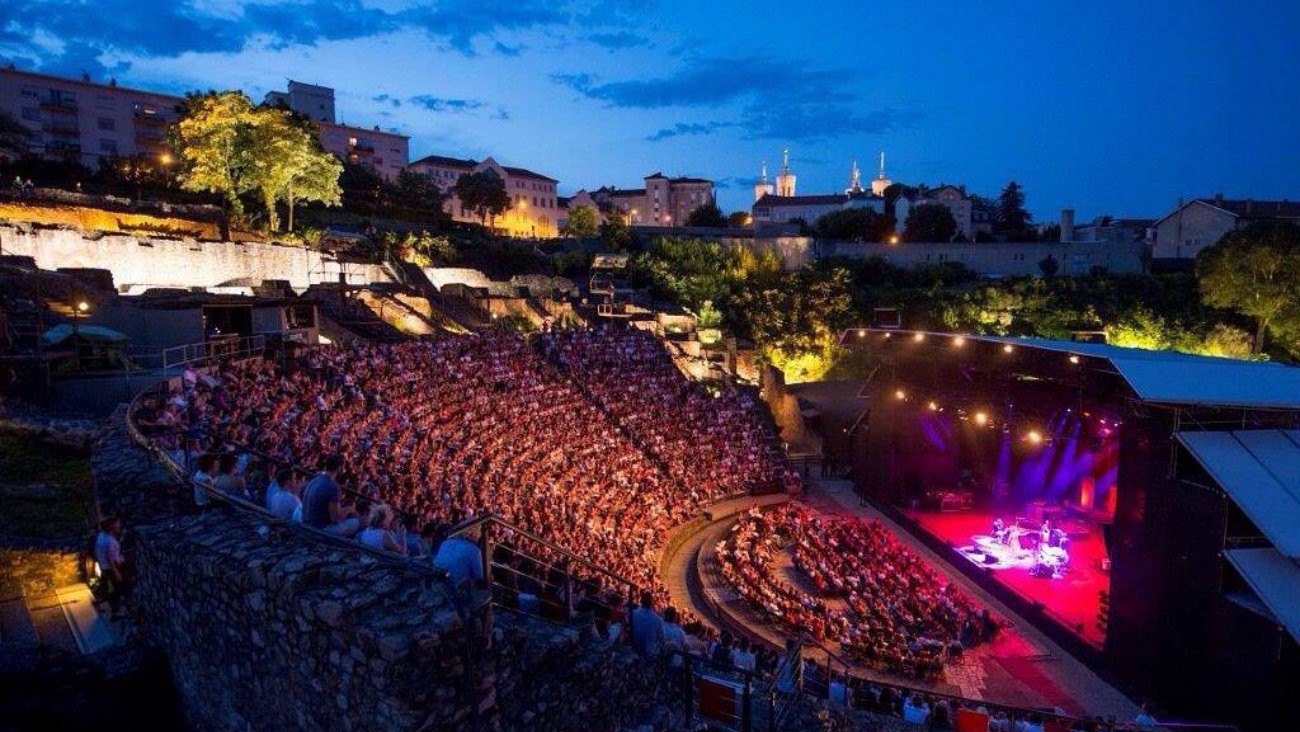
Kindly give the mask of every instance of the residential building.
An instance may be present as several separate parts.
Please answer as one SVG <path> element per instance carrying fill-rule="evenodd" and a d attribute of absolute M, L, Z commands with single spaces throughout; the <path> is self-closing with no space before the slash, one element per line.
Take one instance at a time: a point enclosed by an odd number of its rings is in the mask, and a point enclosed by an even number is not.
<path fill-rule="evenodd" d="M 94 170 L 102 161 L 115 158 L 141 156 L 165 165 L 170 163 L 170 152 L 166 138 L 167 126 L 179 117 L 178 106 L 183 98 L 121 86 L 113 78 L 106 84 L 94 82 L 85 74 L 78 80 L 9 68 L 0 68 L 0 108 L 28 128 L 28 145 L 31 153 L 46 160 L 76 162 Z"/>
<path fill-rule="evenodd" d="M 981 234 L 991 234 L 993 227 L 993 214 L 977 204 L 974 197 L 966 193 L 965 186 L 957 186 L 945 184 L 934 188 L 921 188 L 913 195 L 900 197 L 896 205 L 895 214 L 901 229 L 912 208 L 921 205 L 939 205 L 948 209 L 957 225 L 956 238 L 960 240 L 973 241 Z"/>
<path fill-rule="evenodd" d="M 490 171 L 502 179 L 512 204 L 506 212 L 488 223 L 494 228 L 511 236 L 548 238 L 558 235 L 559 202 L 556 194 L 557 180 L 523 168 L 501 165 L 491 157 L 479 161 L 432 155 L 411 163 L 409 169 L 430 176 L 440 189 L 450 194 L 444 204 L 445 210 L 457 221 L 481 223 L 476 214 L 466 208 L 451 191 L 460 175 Z"/>
<path fill-rule="evenodd" d="M 630 226 L 662 227 L 684 225 L 686 220 L 696 208 L 714 203 L 713 182 L 709 179 L 680 176 L 671 178 L 657 172 L 644 177 L 644 189 L 619 189 L 607 186 L 601 187 L 590 194 L 602 210 L 616 210 L 625 215 Z"/>
<path fill-rule="evenodd" d="M 569 212 L 580 206 L 589 206 L 597 211 L 597 223 L 605 223 L 605 212 L 601 210 L 600 204 L 595 200 L 591 194 L 584 189 L 581 189 L 572 196 L 568 197 L 557 197 L 557 207 L 556 225 L 557 231 L 563 231 L 568 221 Z"/>
<path fill-rule="evenodd" d="M 385 179 L 392 180 L 406 167 L 409 159 L 409 136 L 382 130 L 377 126 L 368 128 L 342 124 L 337 121 L 334 89 L 327 87 L 290 80 L 286 91 L 272 91 L 265 95 L 263 103 L 282 105 L 317 122 L 322 147 L 346 162 L 371 168 Z"/>
<path fill-rule="evenodd" d="M 1216 243 L 1225 234 L 1260 220 L 1281 219 L 1300 223 L 1300 202 L 1285 200 L 1225 199 L 1221 193 L 1211 198 L 1195 198 L 1185 202 L 1181 200 L 1175 210 L 1154 222 L 1155 236 L 1152 251 L 1153 264 L 1161 261 L 1178 267 L 1177 262 L 1188 263 L 1203 249 Z"/>
<path fill-rule="evenodd" d="M 810 226 L 823 215 L 842 209 L 864 207 L 883 214 L 885 209 L 885 199 L 860 190 L 855 193 L 791 196 L 765 195 L 753 204 L 751 211 L 753 226 L 756 232 L 760 234 L 797 225 L 799 220 Z"/>
<path fill-rule="evenodd" d="M 1064 242 L 1105 242 L 1115 244 L 1127 244 L 1135 242 L 1149 242 L 1154 238 L 1153 219 L 1145 218 L 1118 218 L 1107 215 L 1095 217 L 1090 224 L 1076 225 L 1073 209 L 1063 209 L 1059 223 L 1059 241 Z"/>

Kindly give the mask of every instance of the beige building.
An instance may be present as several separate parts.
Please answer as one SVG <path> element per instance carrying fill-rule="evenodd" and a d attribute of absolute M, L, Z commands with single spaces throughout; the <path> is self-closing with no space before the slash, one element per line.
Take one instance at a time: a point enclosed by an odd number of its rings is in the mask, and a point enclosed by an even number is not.
<path fill-rule="evenodd" d="M 644 189 L 618 189 L 606 186 L 589 194 L 602 210 L 616 210 L 625 215 L 630 226 L 664 227 L 681 226 L 696 208 L 714 203 L 713 182 L 708 179 L 680 176 L 671 178 L 657 172 L 644 177 Z"/>
<path fill-rule="evenodd" d="M 394 132 L 384 131 L 377 126 L 367 128 L 341 124 L 336 119 L 335 94 L 332 88 L 290 80 L 286 92 L 274 91 L 265 94 L 264 104 L 281 105 L 318 122 L 320 142 L 323 148 L 347 162 L 371 168 L 386 179 L 391 180 L 406 167 L 409 159 L 409 137 Z"/>
<path fill-rule="evenodd" d="M 183 100 L 179 97 L 119 86 L 114 79 L 105 84 L 93 82 L 85 75 L 80 80 L 0 67 L 0 108 L 28 128 L 28 144 L 31 153 L 44 159 L 79 163 L 91 169 L 97 168 L 101 160 L 123 157 L 143 156 L 162 164 L 170 164 L 170 152 L 166 139 L 167 126 L 178 117 L 177 107 Z"/>
<path fill-rule="evenodd" d="M 409 169 L 428 175 L 445 192 L 449 192 L 461 175 L 468 173 L 477 173 L 490 170 L 504 181 L 506 190 L 511 200 L 511 206 L 506 212 L 489 222 L 492 227 L 511 236 L 547 238 L 557 236 L 560 211 L 556 190 L 558 181 L 526 169 L 501 165 L 491 157 L 478 161 L 431 155 L 411 163 Z M 452 193 L 445 203 L 445 210 L 457 221 L 480 223 L 478 217 L 470 211 Z"/>
<path fill-rule="evenodd" d="M 1180 201 L 1176 209 L 1154 223 L 1155 239 L 1152 250 L 1152 260 L 1192 260 L 1204 248 L 1214 245 L 1225 234 L 1259 220 L 1282 219 L 1300 223 L 1300 203 L 1286 200 L 1257 201 L 1249 199 L 1226 199 L 1219 194 L 1212 198 L 1198 198 L 1185 202 Z"/>

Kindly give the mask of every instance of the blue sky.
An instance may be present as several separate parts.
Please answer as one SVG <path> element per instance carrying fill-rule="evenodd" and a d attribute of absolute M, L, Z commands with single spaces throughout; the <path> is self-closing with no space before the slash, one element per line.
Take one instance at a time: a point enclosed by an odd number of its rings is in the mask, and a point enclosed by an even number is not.
<path fill-rule="evenodd" d="M 1009 179 L 1021 181 L 1036 219 L 1053 219 L 1068 205 L 1085 221 L 1098 214 L 1161 216 L 1183 195 L 1300 198 L 1300 3 L 1214 1 L 925 3 L 801 2 L 598 2 L 343 0 L 28 0 L 0 4 L 0 62 L 38 69 L 170 91 L 238 87 L 257 99 L 289 78 L 336 87 L 341 121 L 395 129 L 411 136 L 412 155 L 488 156 L 559 178 L 564 193 L 609 184 L 631 187 L 652 171 L 712 177 L 725 210 L 747 207 L 761 159 L 775 169 L 786 146 L 803 194 L 843 189 L 853 159 L 870 173 L 878 150 L 886 151 L 890 177 L 907 183 L 959 183 L 991 197 Z"/>

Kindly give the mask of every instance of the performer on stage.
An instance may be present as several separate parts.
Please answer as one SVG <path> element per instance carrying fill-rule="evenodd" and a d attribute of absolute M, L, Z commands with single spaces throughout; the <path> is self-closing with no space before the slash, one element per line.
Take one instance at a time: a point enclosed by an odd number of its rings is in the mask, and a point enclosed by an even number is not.
<path fill-rule="evenodd" d="M 1042 524 L 1040 531 L 1040 546 L 1049 546 L 1052 535 L 1052 532 L 1050 519 L 1045 519 Z"/>

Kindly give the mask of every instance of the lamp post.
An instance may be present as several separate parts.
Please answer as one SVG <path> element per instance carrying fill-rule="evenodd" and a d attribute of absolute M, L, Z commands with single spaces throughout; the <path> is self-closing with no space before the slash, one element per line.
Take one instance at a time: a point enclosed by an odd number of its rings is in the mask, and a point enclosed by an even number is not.
<path fill-rule="evenodd" d="M 170 167 L 173 161 L 173 156 L 168 152 L 164 151 L 159 155 L 158 160 L 162 168 L 163 173 L 164 187 L 166 188 L 170 188 Z"/>
<path fill-rule="evenodd" d="M 77 302 L 73 310 L 73 337 L 76 371 L 82 371 L 81 346 L 79 338 L 79 318 L 89 311 L 89 303 L 83 299 Z"/>

